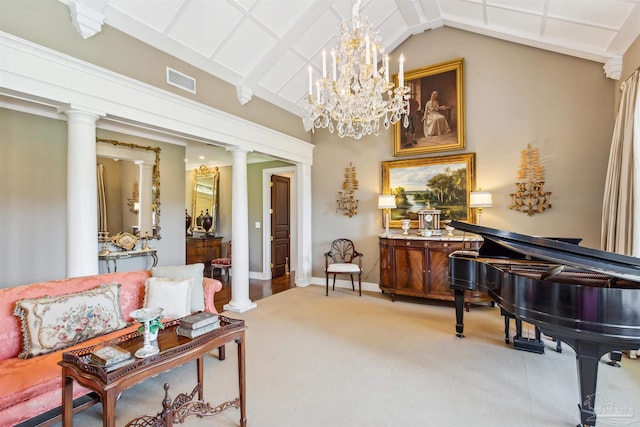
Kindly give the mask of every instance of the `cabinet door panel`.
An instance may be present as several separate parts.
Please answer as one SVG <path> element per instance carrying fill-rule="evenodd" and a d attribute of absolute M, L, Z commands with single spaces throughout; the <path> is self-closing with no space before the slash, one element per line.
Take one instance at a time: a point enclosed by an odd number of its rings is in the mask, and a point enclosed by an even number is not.
<path fill-rule="evenodd" d="M 392 286 L 393 281 L 392 278 L 392 266 L 391 251 L 387 243 L 381 241 L 380 246 L 380 284 L 387 287 Z"/>
<path fill-rule="evenodd" d="M 401 290 L 409 290 L 422 293 L 425 289 L 424 270 L 426 264 L 424 248 L 396 247 L 395 252 L 395 264 L 396 270 L 395 275 L 396 289 Z"/>
<path fill-rule="evenodd" d="M 430 263 L 430 279 L 429 294 L 438 294 L 446 296 L 453 296 L 453 293 L 450 288 L 448 279 L 449 269 L 448 256 L 453 250 L 445 248 L 436 248 L 434 249 L 430 249 L 429 253 Z"/>

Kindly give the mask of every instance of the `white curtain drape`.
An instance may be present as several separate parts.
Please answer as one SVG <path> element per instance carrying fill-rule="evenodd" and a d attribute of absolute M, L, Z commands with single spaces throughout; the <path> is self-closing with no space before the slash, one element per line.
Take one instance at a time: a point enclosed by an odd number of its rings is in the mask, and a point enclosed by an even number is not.
<path fill-rule="evenodd" d="M 601 244 L 603 250 L 629 255 L 638 256 L 640 252 L 640 223 L 636 217 L 635 213 L 640 213 L 640 197 L 634 197 L 634 193 L 640 193 L 640 173 L 636 172 L 640 163 L 640 156 L 634 160 L 634 152 L 640 152 L 640 112 L 638 92 L 638 82 L 640 75 L 639 68 L 622 84 L 622 95 L 616 119 L 611 148 L 606 179 L 602 213 Z"/>

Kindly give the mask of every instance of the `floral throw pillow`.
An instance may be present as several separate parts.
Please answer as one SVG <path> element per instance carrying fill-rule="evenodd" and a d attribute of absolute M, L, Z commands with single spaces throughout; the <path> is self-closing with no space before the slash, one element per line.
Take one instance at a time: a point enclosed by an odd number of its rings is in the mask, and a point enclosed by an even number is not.
<path fill-rule="evenodd" d="M 119 299 L 120 283 L 103 284 L 100 287 L 81 292 L 65 294 L 60 296 L 24 299 L 17 302 L 13 313 L 21 318 L 24 344 L 23 350 L 18 357 L 24 359 L 39 355 L 50 353 L 107 333 L 123 328 L 127 326 L 121 312 Z"/>

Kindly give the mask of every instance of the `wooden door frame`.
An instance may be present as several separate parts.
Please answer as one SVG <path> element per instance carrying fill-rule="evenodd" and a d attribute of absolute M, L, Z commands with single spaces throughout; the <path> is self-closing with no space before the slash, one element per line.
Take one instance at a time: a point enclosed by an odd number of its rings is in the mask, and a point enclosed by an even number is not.
<path fill-rule="evenodd" d="M 293 166 L 265 169 L 262 171 L 263 197 L 263 215 L 262 252 L 263 256 L 261 277 L 254 277 L 263 280 L 271 280 L 271 270 L 269 266 L 271 259 L 271 243 L 270 239 L 271 231 L 271 219 L 270 215 L 271 203 L 271 189 L 270 184 L 272 175 L 280 175 L 290 178 L 290 193 L 291 197 L 290 210 L 290 258 L 289 263 L 290 271 L 294 271 L 297 265 L 298 257 L 298 243 L 297 206 L 298 202 L 296 188 L 296 165 L 291 165 Z"/>

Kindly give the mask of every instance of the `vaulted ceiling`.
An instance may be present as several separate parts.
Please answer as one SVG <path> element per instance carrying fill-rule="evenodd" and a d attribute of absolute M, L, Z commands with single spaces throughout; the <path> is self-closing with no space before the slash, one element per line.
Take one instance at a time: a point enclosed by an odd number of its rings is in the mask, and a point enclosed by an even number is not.
<path fill-rule="evenodd" d="M 252 96 L 257 96 L 302 117 L 308 86 L 307 66 L 312 65 L 314 76 L 320 76 L 322 68 L 321 50 L 329 51 L 335 46 L 339 23 L 351 17 L 353 0 L 59 0 L 69 5 L 74 24 L 85 38 L 99 32 L 102 22 L 197 67 L 235 86 L 241 103 L 248 102 Z M 447 26 L 603 63 L 608 78 L 618 78 L 621 70 L 621 57 L 640 34 L 640 0 L 361 0 L 360 15 L 365 16 L 380 34 L 384 51 L 391 52 L 409 37 L 431 29 Z M 191 170 L 202 163 L 222 165 L 231 163 L 231 157 L 222 148 L 200 143 L 188 143 L 186 153 L 186 169 Z M 250 153 L 250 161 L 265 161 L 270 159 L 257 153 Z"/>
<path fill-rule="evenodd" d="M 321 74 L 321 51 L 335 46 L 337 29 L 340 22 L 351 17 L 352 0 L 63 0 L 69 4 L 84 6 L 102 16 L 105 23 L 198 67 L 236 86 L 242 103 L 256 95 L 297 115 L 302 115 L 308 79 L 307 66 L 312 64 L 315 76 Z M 361 0 L 360 14 L 367 17 L 380 34 L 385 51 L 390 52 L 413 34 L 444 26 L 448 26 L 600 62 L 606 64 L 609 59 L 621 56 L 640 33 L 640 0 Z"/>

